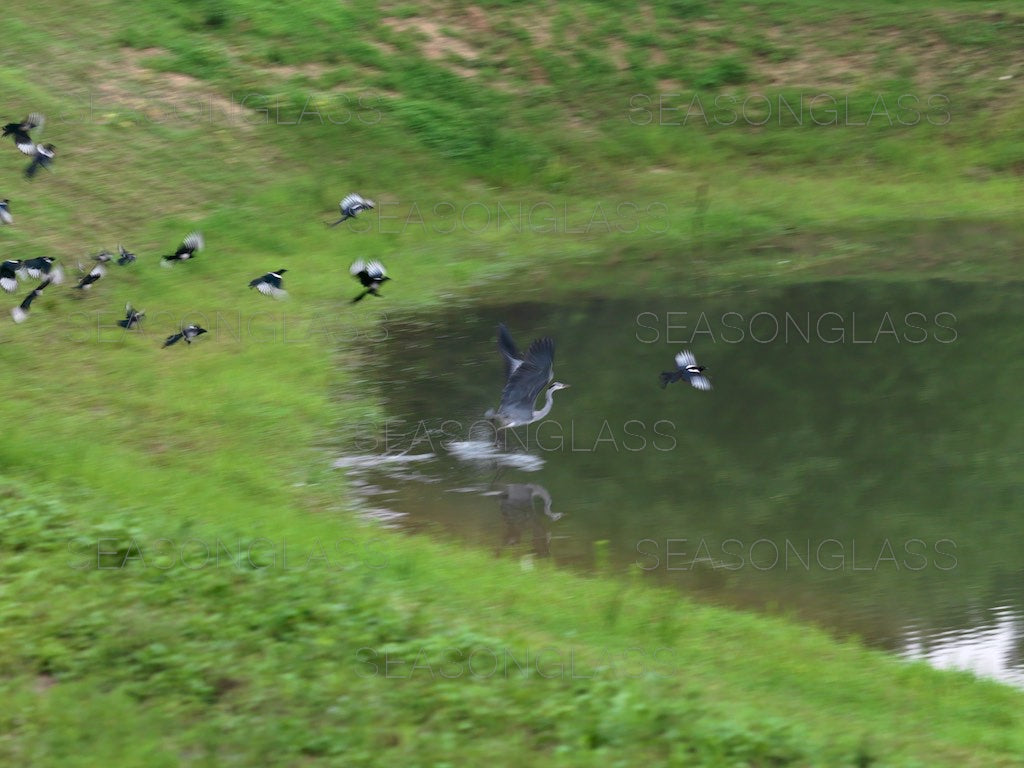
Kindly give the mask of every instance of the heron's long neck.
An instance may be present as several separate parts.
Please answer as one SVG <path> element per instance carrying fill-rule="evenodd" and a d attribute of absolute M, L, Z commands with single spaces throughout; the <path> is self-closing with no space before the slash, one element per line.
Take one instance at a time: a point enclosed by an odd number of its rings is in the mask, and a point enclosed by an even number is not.
<path fill-rule="evenodd" d="M 544 506 L 544 514 L 551 518 L 553 514 L 551 510 L 552 504 L 552 496 L 543 488 L 536 485 L 531 485 L 531 490 L 532 496 L 538 496 L 542 499 Z"/>
<path fill-rule="evenodd" d="M 533 414 L 533 421 L 536 421 L 545 418 L 551 410 L 553 406 L 553 396 L 554 390 L 550 388 L 546 390 L 546 398 L 544 407 Z"/>

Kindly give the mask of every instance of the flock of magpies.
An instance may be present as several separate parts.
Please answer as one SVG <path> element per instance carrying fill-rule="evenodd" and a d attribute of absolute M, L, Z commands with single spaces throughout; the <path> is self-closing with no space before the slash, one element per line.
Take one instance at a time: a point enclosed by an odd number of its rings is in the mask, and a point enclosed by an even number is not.
<path fill-rule="evenodd" d="M 16 292 L 19 279 L 42 279 L 41 283 L 28 294 L 19 305 L 10 311 L 14 322 L 20 324 L 28 318 L 32 303 L 49 286 L 62 284 L 65 274 L 55 258 L 49 256 L 23 260 L 8 259 L 0 262 L 0 289 L 7 293 Z M 7 123 L 2 129 L 2 137 L 12 136 L 16 149 L 33 159 L 24 172 L 25 179 L 33 179 L 40 168 L 49 169 L 55 156 L 55 145 L 37 143 L 32 137 L 32 132 L 41 130 L 45 122 L 43 115 L 31 112 L 23 121 Z M 381 261 L 360 259 L 351 264 L 350 273 L 365 289 L 353 299 L 353 304 L 368 295 L 380 297 L 379 288 L 389 278 Z M 167 267 L 192 259 L 206 246 L 201 232 L 192 232 L 185 237 L 174 253 L 162 257 L 161 265 Z M 115 259 L 116 255 L 104 250 L 92 257 L 96 264 L 87 271 L 78 263 L 82 277 L 75 287 L 80 290 L 88 290 L 107 274 L 105 265 Z M 288 270 L 281 268 L 250 281 L 249 286 L 264 295 L 279 299 L 287 296 L 281 276 Z M 373 201 L 356 194 L 349 194 L 339 202 L 341 218 L 326 225 L 332 227 L 375 207 Z M 188 344 L 207 331 L 195 324 L 184 327 L 164 340 L 163 347 L 169 347 L 183 339 Z M 130 303 L 125 306 L 125 318 L 117 324 L 127 330 L 139 327 L 146 312 L 135 310 Z M 14 224 L 9 199 L 0 199 L 0 226 Z M 121 267 L 136 262 L 136 256 L 119 244 L 115 262 Z"/>
<path fill-rule="evenodd" d="M 63 270 L 53 257 L 46 256 L 25 260 L 4 260 L 0 265 L 0 289 L 9 294 L 17 290 L 19 278 L 43 279 L 11 312 L 14 322 L 20 324 L 27 319 L 33 302 L 51 284 L 60 285 L 64 279 Z M 32 159 L 23 174 L 28 179 L 34 178 L 40 169 L 50 169 L 56 153 L 55 145 L 37 143 L 30 134 L 43 128 L 45 120 L 41 114 L 31 113 L 23 121 L 7 123 L 2 129 L 2 137 L 12 136 L 16 149 Z M 711 384 L 703 366 L 698 366 L 692 352 L 682 351 L 675 356 L 676 370 L 660 374 L 662 388 L 673 382 L 684 380 L 696 389 L 711 390 Z M 350 266 L 350 273 L 365 289 L 351 300 L 353 304 L 369 295 L 380 297 L 379 289 L 389 278 L 381 261 L 358 259 Z M 206 246 L 201 232 L 190 232 L 173 253 L 162 257 L 161 264 L 166 267 L 192 259 Z M 283 276 L 288 270 L 281 268 L 249 281 L 249 286 L 263 295 L 278 299 L 285 298 L 287 294 L 283 287 Z M 75 288 L 86 291 L 106 275 L 106 264 L 114 260 L 116 255 L 104 250 L 92 257 L 96 263 L 88 272 L 78 263 L 82 277 Z M 373 201 L 353 192 L 339 202 L 341 217 L 325 224 L 334 227 L 374 207 Z M 192 323 L 166 338 L 162 346 L 169 347 L 184 339 L 188 345 L 208 331 Z M 117 325 L 127 330 L 138 328 L 145 314 L 128 303 L 125 307 L 125 316 Z M 0 199 L 0 226 L 13 224 L 9 198 Z M 136 262 L 136 255 L 118 244 L 117 264 L 123 267 Z M 550 386 L 550 360 L 547 365 Z"/>

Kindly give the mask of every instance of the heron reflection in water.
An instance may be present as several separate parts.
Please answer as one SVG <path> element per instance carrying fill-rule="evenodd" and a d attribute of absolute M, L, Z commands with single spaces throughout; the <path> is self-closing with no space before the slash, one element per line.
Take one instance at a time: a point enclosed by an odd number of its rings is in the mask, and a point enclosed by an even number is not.
<path fill-rule="evenodd" d="M 544 518 L 553 521 L 559 520 L 564 514 L 552 512 L 552 498 L 548 490 L 539 484 L 514 483 L 507 484 L 499 494 L 501 515 L 506 525 L 504 540 L 504 546 L 511 546 L 520 543 L 525 529 L 529 528 L 536 555 L 548 557 L 551 534 Z M 541 498 L 543 505 L 543 513 L 538 511 L 534 499 Z"/>

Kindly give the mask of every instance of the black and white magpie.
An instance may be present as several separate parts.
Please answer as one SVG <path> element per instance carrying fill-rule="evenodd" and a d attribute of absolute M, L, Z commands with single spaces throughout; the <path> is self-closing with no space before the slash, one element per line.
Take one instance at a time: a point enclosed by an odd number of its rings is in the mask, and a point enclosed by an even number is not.
<path fill-rule="evenodd" d="M 9 199 L 5 198 L 0 201 L 0 224 L 9 225 L 13 224 L 13 218 L 9 209 Z"/>
<path fill-rule="evenodd" d="M 193 324 L 182 328 L 180 332 L 167 337 L 162 347 L 168 347 L 183 339 L 190 345 L 195 338 L 202 334 L 208 333 L 207 331 L 199 326 Z"/>
<path fill-rule="evenodd" d="M 105 276 L 106 271 L 102 264 L 98 264 L 82 277 L 82 278 L 76 288 L 86 290 L 90 289 L 93 284 Z"/>
<path fill-rule="evenodd" d="M 677 370 L 672 372 L 661 372 L 661 385 L 663 389 L 670 383 L 681 380 L 686 380 L 694 388 L 707 391 L 712 388 L 711 383 L 707 375 L 703 373 L 707 367 L 697 365 L 695 357 L 688 349 L 678 353 L 675 357 Z"/>
<path fill-rule="evenodd" d="M 5 260 L 0 265 L 0 288 L 7 293 L 13 293 L 17 288 L 17 273 L 22 267 L 22 262 L 19 260 Z"/>
<path fill-rule="evenodd" d="M 33 154 L 35 144 L 30 135 L 31 130 L 42 127 L 45 121 L 43 115 L 36 113 L 31 113 L 21 122 L 12 122 L 3 126 L 2 136 L 12 136 L 16 147 L 24 153 L 29 155 Z"/>
<path fill-rule="evenodd" d="M 327 223 L 327 226 L 332 227 L 336 226 L 346 220 L 357 216 L 360 212 L 374 208 L 374 202 L 364 198 L 358 194 L 353 193 L 348 195 L 339 202 L 339 206 L 341 214 L 341 218 L 332 223 Z"/>
<path fill-rule="evenodd" d="M 11 313 L 14 322 L 19 324 L 23 322 L 27 319 L 30 309 L 32 303 L 52 281 L 48 278 L 28 294 L 18 307 L 12 308 Z"/>
<path fill-rule="evenodd" d="M 32 179 L 40 168 L 49 168 L 55 156 L 55 146 L 52 144 L 35 144 L 31 151 L 24 152 L 33 158 L 31 162 L 27 167 L 24 174 L 26 178 Z M 19 149 L 22 148 L 19 144 Z"/>
<path fill-rule="evenodd" d="M 117 262 L 120 266 L 124 266 L 135 261 L 137 256 L 133 253 L 129 252 L 120 244 L 118 244 L 119 257 Z"/>
<path fill-rule="evenodd" d="M 198 232 L 192 232 L 186 236 L 174 254 L 163 256 L 162 266 L 172 266 L 175 261 L 185 261 L 194 257 L 196 253 L 203 249 L 205 243 L 202 235 Z"/>
<path fill-rule="evenodd" d="M 249 288 L 256 288 L 261 294 L 279 299 L 287 297 L 287 293 L 282 287 L 282 275 L 289 270 L 283 268 L 276 271 L 269 272 L 262 276 L 249 282 Z"/>
<path fill-rule="evenodd" d="M 129 302 L 125 306 L 125 319 L 118 321 L 119 326 L 126 329 L 131 329 L 137 327 L 145 315 L 145 311 L 136 311 Z"/>
<path fill-rule="evenodd" d="M 384 281 L 390 280 L 382 264 L 378 261 L 365 262 L 360 258 L 350 266 L 350 272 L 361 284 L 366 290 L 353 299 L 351 303 L 356 303 L 369 294 L 380 297 L 379 289 Z"/>
<path fill-rule="evenodd" d="M 44 256 L 22 261 L 19 271 L 24 273 L 29 277 L 35 279 L 46 277 L 55 285 L 63 284 L 64 276 L 63 270 L 53 257 Z"/>

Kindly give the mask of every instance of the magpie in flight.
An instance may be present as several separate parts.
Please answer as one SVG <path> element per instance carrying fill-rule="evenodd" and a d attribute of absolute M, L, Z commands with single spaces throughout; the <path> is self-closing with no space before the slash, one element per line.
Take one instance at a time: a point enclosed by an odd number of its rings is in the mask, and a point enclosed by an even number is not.
<path fill-rule="evenodd" d="M 19 260 L 5 260 L 0 265 L 0 288 L 7 293 L 13 293 L 17 288 L 17 273 L 22 267 L 22 262 Z"/>
<path fill-rule="evenodd" d="M 129 302 L 125 306 L 125 319 L 118 321 L 119 326 L 126 329 L 132 329 L 139 325 L 142 319 L 145 315 L 145 311 L 136 311 Z"/>
<path fill-rule="evenodd" d="M 45 256 L 22 261 L 19 270 L 34 279 L 47 278 L 55 285 L 60 285 L 64 279 L 64 274 L 60 265 L 56 263 L 56 258 Z"/>
<path fill-rule="evenodd" d="M 273 272 L 269 272 L 262 276 L 249 282 L 249 288 L 256 288 L 261 294 L 280 299 L 287 297 L 287 293 L 282 287 L 282 275 L 289 270 L 283 268 Z"/>
<path fill-rule="evenodd" d="M 695 357 L 690 351 L 685 350 L 678 353 L 675 357 L 677 371 L 661 373 L 661 385 L 663 389 L 670 383 L 681 380 L 686 380 L 694 388 L 707 391 L 712 388 L 709 378 L 703 373 L 707 367 L 697 365 Z"/>
<path fill-rule="evenodd" d="M 43 115 L 36 113 L 31 113 L 21 122 L 11 122 L 2 127 L 2 137 L 12 136 L 15 145 L 23 154 L 32 155 L 34 150 L 35 144 L 30 135 L 31 130 L 42 127 L 45 121 Z"/>
<path fill-rule="evenodd" d="M 87 290 L 96 282 L 106 275 L 106 271 L 102 264 L 98 264 L 82 277 L 82 278 L 76 288 L 80 289 Z"/>
<path fill-rule="evenodd" d="M 26 296 L 18 307 L 12 308 L 11 313 L 14 322 L 19 324 L 25 321 L 29 313 L 30 309 L 32 303 L 52 281 L 48 278 Z"/>
<path fill-rule="evenodd" d="M 40 168 L 49 168 L 55 155 L 55 146 L 52 144 L 35 144 L 31 150 L 24 153 L 32 157 L 32 161 L 25 171 L 25 178 L 32 179 Z"/>
<path fill-rule="evenodd" d="M 10 225 L 13 224 L 13 218 L 9 209 L 9 199 L 5 198 L 0 201 L 0 224 Z"/>
<path fill-rule="evenodd" d="M 192 232 L 186 236 L 174 254 L 163 256 L 162 266 L 172 266 L 175 261 L 185 261 L 193 258 L 196 253 L 203 249 L 205 243 L 202 235 L 198 232 Z"/>
<path fill-rule="evenodd" d="M 129 252 L 120 244 L 118 244 L 119 257 L 117 262 L 120 266 L 124 266 L 135 261 L 137 256 L 133 253 Z"/>
<path fill-rule="evenodd" d="M 167 337 L 163 345 L 166 348 L 176 343 L 182 339 L 185 339 L 186 343 L 190 345 L 194 339 L 200 335 L 208 332 L 199 326 L 193 324 L 182 328 L 180 332 Z"/>
<path fill-rule="evenodd" d="M 350 266 L 350 272 L 361 284 L 366 290 L 353 299 L 351 303 L 356 303 L 369 294 L 380 297 L 379 290 L 383 282 L 389 280 L 382 264 L 378 261 L 365 262 L 360 258 Z"/>
<path fill-rule="evenodd" d="M 327 223 L 327 226 L 332 227 L 336 226 L 349 218 L 355 218 L 360 212 L 374 208 L 374 202 L 364 198 L 358 194 L 350 194 L 340 201 L 339 206 L 341 214 L 341 218 L 332 223 Z"/>
<path fill-rule="evenodd" d="M 91 257 L 96 261 L 100 263 L 105 263 L 109 262 L 113 259 L 113 255 L 104 248 L 101 252 Z"/>

